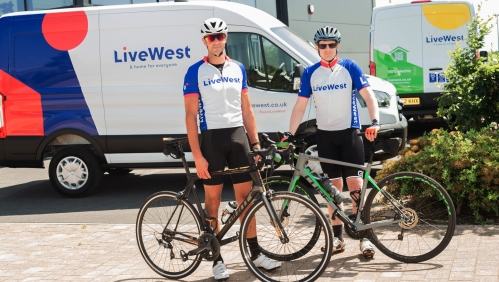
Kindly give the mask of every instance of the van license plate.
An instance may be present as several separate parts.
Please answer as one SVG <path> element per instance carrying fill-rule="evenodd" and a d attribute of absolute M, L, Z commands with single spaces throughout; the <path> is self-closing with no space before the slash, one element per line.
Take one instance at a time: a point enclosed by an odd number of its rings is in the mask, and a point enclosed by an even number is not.
<path fill-rule="evenodd" d="M 414 97 L 416 98 L 400 98 L 404 101 L 404 105 L 419 105 L 420 103 L 420 98 L 418 97 Z"/>

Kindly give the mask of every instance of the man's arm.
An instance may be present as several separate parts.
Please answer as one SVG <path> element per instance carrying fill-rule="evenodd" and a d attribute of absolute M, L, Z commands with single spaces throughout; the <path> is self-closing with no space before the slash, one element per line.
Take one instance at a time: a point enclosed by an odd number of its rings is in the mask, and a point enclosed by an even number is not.
<path fill-rule="evenodd" d="M 208 172 L 208 163 L 202 154 L 200 147 L 198 136 L 198 132 L 197 115 L 199 107 L 199 95 L 189 95 L 184 97 L 184 100 L 186 115 L 185 119 L 189 144 L 192 152 L 196 167 L 197 174 L 199 178 L 206 179 L 212 178 Z"/>
<path fill-rule="evenodd" d="M 379 112 L 378 103 L 373 91 L 371 87 L 369 86 L 361 89 L 359 92 L 366 102 L 371 121 L 375 119 L 379 122 Z M 373 142 L 377 135 L 377 131 L 379 130 L 379 126 L 372 126 L 366 130 L 366 137 L 369 141 Z"/>
<path fill-rule="evenodd" d="M 250 100 L 249 96 L 249 92 L 247 90 L 242 92 L 241 93 L 241 99 L 242 107 L 241 105 L 242 111 L 243 123 L 248 135 L 251 144 L 253 144 L 259 141 L 258 134 L 258 132 L 256 122 Z M 255 148 L 260 148 L 260 146 L 256 144 Z"/>
<path fill-rule="evenodd" d="M 289 131 L 291 134 L 295 135 L 298 128 L 301 123 L 302 120 L 309 100 L 309 98 L 298 96 L 292 112 L 290 120 Z"/>

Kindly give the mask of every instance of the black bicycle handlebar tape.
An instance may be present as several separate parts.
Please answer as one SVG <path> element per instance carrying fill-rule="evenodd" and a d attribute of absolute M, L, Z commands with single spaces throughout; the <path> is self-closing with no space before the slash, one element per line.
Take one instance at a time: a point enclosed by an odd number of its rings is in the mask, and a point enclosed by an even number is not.
<path fill-rule="evenodd" d="M 395 130 L 393 129 L 383 129 L 379 130 L 377 134 L 379 134 L 377 135 L 381 137 L 383 136 L 387 136 L 391 135 L 391 133 Z M 364 136 L 365 134 L 365 132 L 361 132 L 356 135 L 360 136 Z"/>
<path fill-rule="evenodd" d="M 265 157 L 270 155 L 274 153 L 276 150 L 276 146 L 272 144 L 269 148 L 265 149 L 253 149 L 253 152 L 256 154 L 260 155 L 261 157 Z"/>

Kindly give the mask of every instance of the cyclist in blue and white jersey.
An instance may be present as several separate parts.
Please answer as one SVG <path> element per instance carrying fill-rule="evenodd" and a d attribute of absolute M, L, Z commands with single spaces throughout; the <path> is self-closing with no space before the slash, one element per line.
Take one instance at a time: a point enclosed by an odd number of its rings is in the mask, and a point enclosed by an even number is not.
<path fill-rule="evenodd" d="M 243 65 L 227 57 L 224 52 L 226 42 L 228 38 L 228 29 L 226 24 L 223 20 L 216 18 L 209 18 L 201 26 L 202 43 L 207 47 L 208 55 L 190 67 L 185 75 L 184 86 L 184 99 L 186 114 L 186 124 L 189 143 L 194 158 L 197 174 L 203 180 L 205 191 L 205 208 L 209 217 L 218 218 L 217 214 L 220 206 L 223 183 L 223 176 L 210 177 L 210 172 L 225 170 L 226 165 L 230 168 L 246 167 L 250 165 L 247 155 L 250 149 L 248 141 L 249 136 L 252 148 L 260 149 L 256 123 L 249 96 L 245 69 Z M 248 229 L 247 239 L 254 265 L 269 270 L 280 267 L 281 263 L 270 259 L 260 252 L 256 235 L 256 220 L 253 218 Z M 253 183 L 250 174 L 233 174 L 232 178 L 236 200 L 239 206 L 251 190 Z M 214 260 L 213 271 L 215 280 L 225 280 L 229 278 L 229 274 L 221 256 Z M 201 133 L 201 144 L 199 143 L 197 116 Z M 215 232 L 219 232 L 220 228 L 217 220 Z M 240 221 L 245 216 L 243 212 Z"/>
<path fill-rule="evenodd" d="M 364 165 L 364 148 L 362 138 L 358 136 L 361 126 L 356 101 L 356 95 L 360 94 L 367 103 L 372 125 L 366 131 L 365 136 L 371 142 L 376 138 L 379 127 L 379 114 L 377 101 L 371 88 L 365 76 L 357 63 L 348 59 L 340 59 L 338 55 L 341 39 L 341 33 L 334 27 L 324 26 L 316 31 L 314 39 L 321 61 L 305 69 L 301 79 L 301 85 L 297 100 L 292 112 L 289 129 L 290 138 L 295 134 L 302 120 L 309 99 L 313 94 L 316 110 L 316 117 L 318 130 L 316 138 L 319 157 L 328 158 L 361 165 Z M 349 191 L 361 190 L 363 182 L 362 177 L 363 171 L 358 169 L 329 164 L 321 163 L 322 171 L 327 174 L 333 184 L 341 191 L 343 186 L 343 177 L 345 177 Z M 334 235 L 333 246 L 336 251 L 344 251 L 345 245 L 343 238 L 343 226 L 341 220 L 335 218 L 332 222 Z M 363 257 L 374 257 L 374 249 L 372 243 L 366 238 L 361 240 L 360 247 Z M 358 211 L 352 199 L 353 213 Z M 328 205 L 330 217 L 332 213 L 332 209 Z"/>

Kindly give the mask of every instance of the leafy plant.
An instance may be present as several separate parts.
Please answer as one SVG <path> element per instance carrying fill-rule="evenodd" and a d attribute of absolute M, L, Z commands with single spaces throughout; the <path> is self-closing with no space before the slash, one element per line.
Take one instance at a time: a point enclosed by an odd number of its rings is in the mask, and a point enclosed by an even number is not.
<path fill-rule="evenodd" d="M 444 73 L 445 77 L 448 79 L 448 83 L 442 85 L 443 94 L 437 99 L 439 104 L 437 115 L 447 117 L 451 127 L 460 130 L 478 129 L 489 126 L 499 121 L 499 63 L 497 59 L 497 55 L 492 53 L 487 57 L 476 58 L 478 50 L 484 47 L 484 37 L 489 34 L 492 28 L 491 21 L 496 15 L 483 19 L 479 16 L 481 8 L 479 5 L 477 15 L 473 18 L 468 26 L 468 35 L 465 40 L 466 46 L 462 47 L 457 43 L 456 49 L 450 52 L 450 57 L 451 61 Z"/>
<path fill-rule="evenodd" d="M 455 131 L 448 132 L 436 129 L 419 138 L 410 141 L 410 146 L 400 152 L 401 160 L 387 162 L 377 174 L 376 181 L 395 172 L 404 171 L 420 172 L 433 178 L 443 185 L 449 193 L 456 207 L 459 216 L 464 209 L 470 210 L 476 222 L 487 222 L 487 217 L 494 215 L 499 217 L 499 147 L 496 142 L 499 138 L 499 131 L 485 128 L 479 131 L 471 130 L 464 133 Z M 418 197 L 419 192 L 421 196 L 432 191 L 411 190 L 413 197 Z"/>

